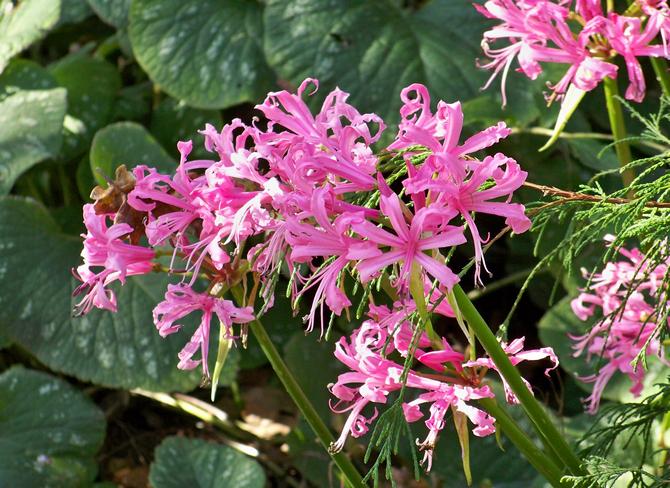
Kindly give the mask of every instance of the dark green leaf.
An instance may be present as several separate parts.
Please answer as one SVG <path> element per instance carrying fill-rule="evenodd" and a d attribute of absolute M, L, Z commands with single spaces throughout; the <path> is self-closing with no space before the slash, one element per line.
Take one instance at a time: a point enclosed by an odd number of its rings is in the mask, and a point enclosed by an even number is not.
<path fill-rule="evenodd" d="M 90 160 L 91 168 L 96 180 L 100 184 L 106 182 L 98 170 L 104 174 L 111 177 L 119 165 L 124 164 L 130 169 L 138 164 L 145 164 L 167 173 L 171 173 L 176 167 L 176 163 L 144 127 L 134 122 L 119 122 L 110 125 L 97 132 L 92 143 L 90 153 Z"/>
<path fill-rule="evenodd" d="M 191 108 L 173 99 L 169 98 L 161 102 L 152 114 L 150 130 L 159 142 L 169 151 L 173 151 L 178 141 L 193 140 L 193 151 L 190 155 L 192 159 L 202 158 L 207 159 L 211 158 L 213 154 L 204 150 L 204 137 L 196 131 L 203 129 L 208 122 L 219 129 L 222 124 L 222 118 L 218 111 Z"/>
<path fill-rule="evenodd" d="M 319 341 L 318 332 L 306 335 L 303 331 L 297 331 L 284 348 L 284 358 L 290 370 L 295 372 L 298 381 L 320 416 L 325 419 L 331 415 L 329 401 L 332 397 L 327 388 L 328 384 L 336 381 L 339 374 L 344 371 L 344 366 L 334 358 L 334 342 Z"/>
<path fill-rule="evenodd" d="M 188 373 L 176 370 L 177 354 L 186 341 L 185 334 L 178 334 L 162 339 L 155 330 L 151 313 L 155 304 L 163 298 L 166 282 L 161 274 L 130 278 L 125 286 L 116 289 L 119 313 L 96 310 L 81 318 L 71 318 L 71 310 L 80 297 L 73 298 L 71 294 L 78 282 L 71 277 L 70 270 L 79 264 L 79 254 L 82 246 L 80 237 L 65 234 L 42 206 L 30 200 L 7 197 L 0 200 L 0 310 L 0 325 L 13 341 L 27 349 L 50 368 L 85 380 L 112 387 L 134 388 L 139 387 L 151 390 L 189 390 L 198 383 L 198 372 Z"/>
<path fill-rule="evenodd" d="M 147 82 L 122 88 L 119 93 L 118 97 L 113 110 L 112 120 L 117 121 L 136 121 L 144 118 L 151 110 L 152 84 L 148 80 Z"/>
<path fill-rule="evenodd" d="M 10 95 L 20 91 L 29 90 L 44 90 L 58 87 L 58 85 L 54 77 L 44 68 L 32 61 L 20 59 L 16 59 L 10 63 L 0 77 L 0 101 Z"/>
<path fill-rule="evenodd" d="M 155 452 L 155 460 L 152 464 L 149 478 L 151 485 L 155 488 L 181 488 L 185 487 L 196 488 L 263 488 L 266 484 L 264 471 L 256 461 L 227 446 L 196 439 L 189 439 L 177 437 L 169 437 L 160 444 Z"/>
<path fill-rule="evenodd" d="M 86 0 L 61 0 L 61 15 L 58 23 L 58 27 L 67 24 L 71 24 L 81 22 L 93 14 L 93 13 Z"/>
<path fill-rule="evenodd" d="M 224 108 L 248 101 L 255 101 L 262 97 L 269 88 L 273 76 L 266 63 L 260 44 L 263 32 L 261 4 L 251 0 L 231 0 L 224 2 L 217 0 L 134 0 L 131 7 L 129 31 L 134 53 L 138 61 L 154 82 L 173 97 L 199 108 Z"/>
<path fill-rule="evenodd" d="M 281 76 L 296 85 L 308 76 L 321 80 L 324 89 L 330 89 L 337 85 L 352 94 L 350 101 L 362 111 L 375 111 L 390 123 L 398 119 L 399 95 L 401 88 L 414 82 L 421 82 L 427 85 L 435 99 L 441 98 L 449 102 L 468 99 L 478 94 L 486 75 L 475 67 L 475 59 L 480 53 L 479 45 L 485 21 L 466 0 L 436 0 L 416 11 L 399 9 L 398 2 L 387 0 L 373 2 L 313 0 L 271 0 L 266 8 L 265 17 L 266 29 L 264 43 L 269 62 Z"/>
<path fill-rule="evenodd" d="M 0 0 L 0 73 L 2 72 L 11 58 L 22 51 L 41 38 L 59 21 L 61 6 L 60 0 L 24 0 L 16 6 L 12 0 Z"/>
<path fill-rule="evenodd" d="M 68 160 L 84 153 L 96 131 L 107 124 L 111 119 L 114 101 L 121 84 L 119 73 L 113 65 L 102 60 L 76 54 L 67 57 L 50 66 L 49 70 L 61 87 L 67 88 L 68 108 L 65 120 L 64 141 L 62 152 L 62 159 Z"/>
<path fill-rule="evenodd" d="M 43 160 L 55 156 L 61 147 L 61 131 L 65 114 L 66 94 L 65 90 L 58 88 L 49 90 L 34 90 L 17 92 L 0 101 L 0 195 L 7 194 L 18 177 L 29 168 Z"/>
<path fill-rule="evenodd" d="M 131 0 L 87 0 L 89 5 L 100 18 L 105 22 L 119 29 L 126 27 L 128 22 L 128 13 L 130 8 Z"/>
<path fill-rule="evenodd" d="M 27 488 L 65 488 L 90 486 L 96 474 L 97 468 L 95 456 L 104 439 L 105 423 L 103 412 L 85 396 L 66 382 L 47 374 L 16 367 L 0 374 L 0 476 L 3 486 Z"/>

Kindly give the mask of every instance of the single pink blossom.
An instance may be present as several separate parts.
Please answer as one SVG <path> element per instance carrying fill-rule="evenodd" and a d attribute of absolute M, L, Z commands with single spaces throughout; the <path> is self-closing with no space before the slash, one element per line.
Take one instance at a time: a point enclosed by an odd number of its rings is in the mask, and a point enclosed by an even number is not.
<path fill-rule="evenodd" d="M 178 355 L 179 360 L 178 369 L 193 369 L 202 363 L 203 375 L 209 378 L 208 357 L 211 320 L 215 314 L 218 319 L 221 327 L 225 328 L 225 337 L 234 339 L 233 324 L 243 324 L 254 320 L 253 307 L 236 307 L 233 302 L 204 293 L 197 293 L 184 284 L 169 285 L 164 300 L 157 305 L 153 311 L 154 322 L 161 336 L 165 337 L 180 330 L 184 326 L 174 323 L 178 320 L 195 311 L 200 311 L 202 315 L 201 321 L 191 338 Z M 200 359 L 194 360 L 193 356 L 200 349 Z"/>

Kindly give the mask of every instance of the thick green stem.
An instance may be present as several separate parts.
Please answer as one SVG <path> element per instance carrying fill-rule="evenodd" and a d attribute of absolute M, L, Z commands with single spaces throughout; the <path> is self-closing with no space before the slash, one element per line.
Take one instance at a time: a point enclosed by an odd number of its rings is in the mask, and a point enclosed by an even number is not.
<path fill-rule="evenodd" d="M 273 344 L 272 340 L 259 320 L 254 320 L 251 324 L 250 328 L 270 363 L 277 376 L 305 419 L 326 449 L 329 448 L 334 439 L 330 431 L 319 415 Z M 353 488 L 357 488 L 365 486 L 360 474 L 350 459 L 342 453 L 331 454 L 332 459 L 340 469 L 349 486 Z M 231 291 L 238 304 L 243 304 L 242 290 L 234 287 Z"/>
<path fill-rule="evenodd" d="M 494 399 L 490 398 L 480 399 L 479 402 L 496 420 L 497 429 L 501 430 L 535 469 L 549 481 L 553 487 L 561 488 L 567 485 L 561 483 L 562 471 L 545 453 L 536 446 L 524 431 L 520 429 L 516 423 L 503 408 L 498 405 Z"/>
<path fill-rule="evenodd" d="M 603 81 L 607 107 L 611 130 L 615 141 L 615 148 L 620 167 L 624 167 L 633 161 L 629 143 L 623 140 L 627 135 L 621 102 L 617 99 L 619 94 L 617 82 L 618 81 L 605 77 Z M 622 181 L 625 187 L 629 187 L 635 178 L 635 174 L 632 168 L 627 168 L 621 172 Z"/>
<path fill-rule="evenodd" d="M 580 463 L 570 447 L 526 385 L 518 371 L 512 363 L 491 330 L 461 287 L 457 284 L 453 290 L 460 311 L 474 332 L 477 338 L 491 358 L 499 372 L 516 396 L 524 410 L 533 423 L 535 429 L 540 437 L 547 452 L 559 465 L 567 467 L 574 475 L 581 472 Z"/>
<path fill-rule="evenodd" d="M 657 79 L 662 89 L 663 94 L 667 97 L 670 97 L 670 73 L 668 70 L 668 65 L 665 59 L 661 58 L 651 57 L 650 60 L 655 73 Z"/>

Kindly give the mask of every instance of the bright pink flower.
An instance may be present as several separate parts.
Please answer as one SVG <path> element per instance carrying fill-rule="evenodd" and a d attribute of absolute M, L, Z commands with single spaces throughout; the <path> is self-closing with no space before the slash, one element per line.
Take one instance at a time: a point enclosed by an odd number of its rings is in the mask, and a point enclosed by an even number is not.
<path fill-rule="evenodd" d="M 84 221 L 88 234 L 81 234 L 84 239 L 84 247 L 81 254 L 84 263 L 78 267 L 74 275 L 83 283 L 74 292 L 75 296 L 85 292 L 85 296 L 75 307 L 75 314 L 80 315 L 86 314 L 94 307 L 116 311 L 116 299 L 113 291 L 106 289 L 109 284 L 117 280 L 124 284 L 127 276 L 146 274 L 150 272 L 153 268 L 152 260 L 154 256 L 153 250 L 126 242 L 122 239 L 134 230 L 130 225 L 122 223 L 106 226 L 109 216 L 104 214 L 96 215 L 94 205 L 86 204 L 83 208 Z M 96 272 L 91 269 L 101 267 L 102 271 Z"/>
<path fill-rule="evenodd" d="M 307 330 L 312 331 L 317 307 L 321 305 L 321 329 L 323 335 L 323 305 L 324 301 L 333 313 L 340 315 L 343 309 L 352 304 L 339 286 L 341 273 L 349 263 L 356 260 L 375 257 L 381 254 L 376 245 L 350 236 L 352 222 L 363 220 L 363 214 L 345 213 L 339 215 L 331 222 L 327 207 L 333 208 L 334 197 L 330 185 L 313 191 L 309 212 L 303 212 L 303 216 L 314 220 L 314 224 L 295 217 L 287 219 L 287 241 L 291 247 L 290 259 L 294 263 L 306 262 L 311 263 L 313 258 L 320 257 L 332 260 L 319 267 L 307 278 L 298 277 L 306 284 L 296 298 L 315 286 L 316 290 L 310 310 Z"/>
<path fill-rule="evenodd" d="M 371 404 L 385 404 L 390 393 L 403 388 L 403 360 L 396 362 L 392 356 L 397 353 L 400 358 L 407 357 L 410 341 L 415 333 L 414 327 L 407 319 L 408 314 L 400 315 L 402 304 L 392 311 L 382 306 L 371 306 L 369 314 L 372 319 L 366 321 L 347 338 L 341 338 L 336 345 L 335 356 L 350 369 L 339 376 L 336 383 L 328 386 L 338 401 L 330 407 L 336 412 L 349 412 L 341 435 L 331 448 L 336 451 L 341 450 L 348 436 L 359 437 L 367 433 L 377 414 L 376 407 L 366 416 L 365 409 Z M 495 432 L 494 417 L 469 403 L 473 400 L 495 397 L 489 386 L 480 384 L 480 374 L 468 368 L 490 367 L 491 361 L 487 357 L 466 363 L 463 354 L 456 351 L 442 338 L 443 349 L 430 350 L 433 345 L 424 333 L 420 333 L 413 354 L 422 363 L 443 374 L 442 378 L 434 374 L 424 374 L 416 369 L 410 369 L 405 380 L 405 395 L 416 397 L 401 404 L 406 422 L 415 422 L 423 418 L 422 406 L 429 404 L 429 416 L 425 423 L 428 433 L 424 441 L 416 443 L 424 453 L 423 462 L 429 471 L 432 465 L 433 451 L 439 434 L 445 426 L 447 411 L 452 409 L 465 415 L 474 426 L 473 433 L 478 436 L 486 436 Z M 547 357 L 556 358 L 551 350 L 522 351 L 523 339 L 512 342 L 506 349 L 515 364 L 524 360 L 537 360 Z"/>
<path fill-rule="evenodd" d="M 454 214 L 447 208 L 439 207 L 421 208 L 413 216 L 409 211 L 405 213 L 398 196 L 387 189 L 381 189 L 380 207 L 383 215 L 388 218 L 394 233 L 385 230 L 366 220 L 353 222 L 352 227 L 357 234 L 380 246 L 390 248 L 378 257 L 365 257 L 356 265 L 362 281 L 366 282 L 390 264 L 401 263 L 397 285 L 398 289 L 407 290 L 412 265 L 416 263 L 424 268 L 426 273 L 438 280 L 440 284 L 450 289 L 459 279 L 444 263 L 428 255 L 424 251 L 454 246 L 465 242 L 462 228 L 446 224 Z M 410 217 L 409 224 L 406 215 Z M 386 184 L 380 181 L 380 185 Z"/>
<path fill-rule="evenodd" d="M 666 46 L 650 44 L 655 41 L 665 20 L 662 16 L 650 16 L 643 28 L 642 19 L 611 14 L 606 25 L 606 35 L 612 49 L 623 57 L 628 71 L 629 85 L 625 94 L 626 98 L 640 103 L 645 95 L 646 87 L 642 68 L 637 58 L 641 56 L 667 57 Z"/>
<path fill-rule="evenodd" d="M 502 84 L 503 106 L 506 102 L 504 86 L 509 69 L 514 59 L 518 60 L 522 72 L 531 79 L 536 79 L 542 71 L 540 63 L 547 62 L 570 65 L 568 70 L 561 80 L 552 87 L 555 95 L 563 95 L 572 83 L 578 88 L 587 91 L 594 89 L 605 77 L 616 78 L 617 66 L 602 59 L 608 55 L 606 47 L 598 44 L 597 35 L 602 35 L 605 21 L 600 6 L 592 1 L 577 1 L 576 9 L 584 24 L 576 36 L 568 23 L 571 13 L 566 6 L 567 2 L 557 2 L 546 0 L 489 0 L 482 6 L 476 6 L 478 11 L 487 17 L 500 20 L 502 23 L 485 32 L 482 46 L 485 53 L 491 60 L 488 64 L 482 64 L 483 68 L 493 70 L 493 74 L 484 88 L 488 87 L 502 69 Z M 489 44 L 506 40 L 510 45 L 499 48 L 491 48 Z"/>
<path fill-rule="evenodd" d="M 638 249 L 628 250 L 622 248 L 618 251 L 629 260 L 607 263 L 603 270 L 590 276 L 589 287 L 571 302 L 573 311 L 580 320 L 586 320 L 599 315 L 598 320 L 587 333 L 581 336 L 570 336 L 575 342 L 574 347 L 576 357 L 586 352 L 588 361 L 594 355 L 596 364 L 602 364 L 595 374 L 579 378 L 594 385 L 592 393 L 586 400 L 589 413 L 596 413 L 606 385 L 617 372 L 627 375 L 632 382 L 630 392 L 637 397 L 641 392 L 645 375 L 642 365 L 633 366 L 634 360 L 640 355 L 662 355 L 662 347 L 655 333 L 659 322 L 654 318 L 655 310 L 653 304 L 658 298 L 659 289 L 667 270 L 667 265 L 660 265 L 651 270 L 647 264 L 645 256 Z M 585 278 L 589 275 L 584 270 Z"/>
<path fill-rule="evenodd" d="M 212 296 L 208 294 L 194 292 L 190 287 L 181 284 L 177 285 L 169 285 L 164 300 L 153 309 L 154 322 L 161 336 L 165 337 L 180 330 L 182 326 L 174 322 L 195 311 L 199 311 L 203 314 L 200 324 L 188 342 L 178 355 L 179 360 L 178 369 L 193 369 L 202 363 L 203 375 L 209 378 L 208 361 L 209 342 L 211 321 L 214 315 L 218 318 L 221 327 L 225 327 L 226 338 L 234 338 L 233 323 L 243 324 L 254 320 L 253 309 L 249 307 L 236 307 L 231 301 Z M 200 359 L 195 360 L 191 359 L 198 350 L 202 353 Z"/>

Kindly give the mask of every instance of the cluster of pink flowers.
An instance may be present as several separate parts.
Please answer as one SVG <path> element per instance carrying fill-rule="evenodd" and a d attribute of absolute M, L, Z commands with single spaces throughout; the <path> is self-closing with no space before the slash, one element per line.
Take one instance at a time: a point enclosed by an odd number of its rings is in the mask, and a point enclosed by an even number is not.
<path fill-rule="evenodd" d="M 369 305 L 368 319 L 348 337 L 341 338 L 336 346 L 335 356 L 351 370 L 340 375 L 336 383 L 329 385 L 330 392 L 338 399 L 331 407 L 335 412 L 349 412 L 341 435 L 330 448 L 334 451 L 342 449 L 348 436 L 359 437 L 367 433 L 371 422 L 378 416 L 376 407 L 366 416 L 362 411 L 370 404 L 386 404 L 391 393 L 405 387 L 404 398 L 411 396 L 416 398 L 401 403 L 406 422 L 415 422 L 425 417 L 422 408 L 428 405 L 429 415 L 425 422 L 428 433 L 424 441 L 417 440 L 418 448 L 424 452 L 423 463 L 429 472 L 432 466 L 433 452 L 438 436 L 446 424 L 445 418 L 452 410 L 466 416 L 474 426 L 473 435 L 481 437 L 495 433 L 495 419 L 485 412 L 469 403 L 474 400 L 495 397 L 490 387 L 482 383 L 483 372 L 489 369 L 497 370 L 491 359 L 487 357 L 470 360 L 461 352 L 454 349 L 444 337 L 440 338 L 441 343 L 437 349 L 424 331 L 415 336 L 417 330 L 406 317 L 413 309 L 413 304 L 397 302 L 392 310 L 384 306 Z M 554 365 L 546 370 L 546 374 L 558 366 L 558 359 L 550 348 L 523 351 L 524 338 L 502 346 L 514 365 L 526 360 L 541 360 L 549 357 Z M 403 379 L 403 360 L 411 351 L 421 367 L 428 368 L 428 372 L 410 368 Z M 448 316 L 454 316 L 449 306 L 442 303 L 434 307 L 436 312 Z M 504 387 L 508 403 L 519 403 L 503 378 Z M 401 361 L 396 361 L 394 355 Z"/>
<path fill-rule="evenodd" d="M 637 396 L 642 392 L 645 370 L 642 364 L 632 365 L 638 354 L 663 356 L 663 349 L 655 332 L 658 324 L 655 314 L 655 307 L 659 299 L 667 266 L 663 264 L 651 269 L 645 256 L 640 250 L 622 248 L 618 250 L 627 260 L 607 263 L 603 270 L 590 276 L 589 286 L 571 302 L 572 310 L 579 319 L 585 321 L 595 316 L 599 316 L 598 320 L 588 333 L 581 336 L 573 336 L 575 356 L 579 356 L 586 352 L 588 360 L 593 356 L 598 372 L 580 379 L 593 385 L 593 391 L 587 399 L 589 413 L 595 413 L 598 409 L 605 386 L 618 371 L 627 375 L 632 383 L 630 392 Z"/>
<path fill-rule="evenodd" d="M 429 297 L 441 296 L 459 281 L 441 252 L 472 239 L 476 256 L 476 282 L 481 282 L 480 267 L 485 267 L 482 245 L 488 238 L 477 229 L 476 214 L 483 213 L 501 216 L 516 234 L 531 227 L 523 206 L 509 201 L 528 176 L 516 161 L 500 153 L 478 159 L 475 155 L 511 133 L 502 122 L 460 142 L 463 118 L 460 104 L 439 101 L 433 113 L 426 87 L 415 83 L 402 91 L 401 127 L 393 143 L 380 153 L 395 163 L 392 174 L 405 173 L 401 184 L 387 182 L 389 173 L 373 150 L 386 126 L 376 114 L 361 114 L 347 102 L 348 95 L 337 88 L 326 96 L 320 111 L 314 116 L 303 99 L 306 89 L 319 83 L 307 78 L 295 93 L 284 91 L 272 93 L 257 107 L 267 120 L 248 125 L 236 119 L 218 131 L 208 124 L 204 130 L 205 148 L 216 156 L 211 160 L 190 160 L 191 141 L 177 144 L 181 159 L 174 175 L 166 175 L 146 166 L 135 167 L 126 192 L 111 184 L 114 205 L 98 203 L 84 207 L 86 227 L 83 262 L 75 275 L 81 280 L 79 312 L 84 313 L 95 307 L 116 310 L 115 295 L 107 286 L 116 280 L 161 269 L 182 277 L 180 283 L 169 285 L 164 300 L 154 308 L 154 323 L 163 337 L 181 330 L 180 320 L 190 313 L 201 313 L 201 322 L 179 356 L 179 368 L 190 369 L 200 365 L 207 377 L 211 321 L 216 315 L 230 340 L 240 336 L 233 326 L 255 320 L 252 306 L 238 306 L 222 296 L 251 273 L 255 284 L 246 303 L 253 303 L 258 291 L 264 300 L 264 309 L 273 305 L 273 285 L 282 269 L 291 276 L 290 291 L 294 305 L 308 290 L 313 295 L 306 330 L 324 326 L 324 306 L 337 316 L 352 304 L 345 287 L 346 279 L 368 284 L 385 275 L 401 301 L 403 313 L 411 313 L 410 282 L 417 277 L 424 280 Z M 332 392 L 353 409 L 344 436 L 365 431 L 361 411 L 368 401 L 380 403 L 399 385 L 398 366 L 381 356 L 379 337 L 394 337 L 394 350 L 406 354 L 409 322 L 395 321 L 376 307 L 373 319 L 338 344 L 336 356 L 352 368 L 356 379 L 342 376 Z M 429 452 L 450 404 L 475 422 L 475 435 L 493 433 L 492 419 L 466 401 L 493 395 L 488 387 L 466 384 L 470 367 L 492 368 L 489 359 L 468 362 L 444 340 L 441 349 L 427 351 L 424 337 L 417 358 L 436 372 L 451 368 L 462 382 L 431 380 L 413 371 L 409 385 L 425 392 L 406 406 L 407 421 L 417 421 L 422 403 L 431 403 L 430 434 L 424 445 Z M 522 340 L 509 345 L 509 354 L 516 361 L 554 355 L 546 352 L 521 352 Z M 351 381 L 365 385 L 354 388 L 345 385 Z M 444 305 L 437 312 L 452 313 Z M 388 329 L 400 323 L 399 332 Z M 197 290 L 204 280 L 207 289 Z"/>
<path fill-rule="evenodd" d="M 556 63 L 568 65 L 568 69 L 562 78 L 550 88 L 552 92 L 550 99 L 563 95 L 571 84 L 584 91 L 591 91 L 606 77 L 616 79 L 618 68 L 614 61 L 617 56 L 622 56 L 628 72 L 629 84 L 625 94 L 625 98 L 639 102 L 643 100 L 646 89 L 642 69 L 638 57 L 670 57 L 666 41 L 670 26 L 670 12 L 666 0 L 637 0 L 634 8 L 629 8 L 625 15 L 602 11 L 601 0 L 488 0 L 482 5 L 475 5 L 478 11 L 488 18 L 498 20 L 502 22 L 483 34 L 482 48 L 490 61 L 481 66 L 494 72 L 485 87 L 502 71 L 503 100 L 505 104 L 505 80 L 514 58 L 518 60 L 519 70 L 532 80 L 536 79 L 542 71 L 541 62 Z"/>

